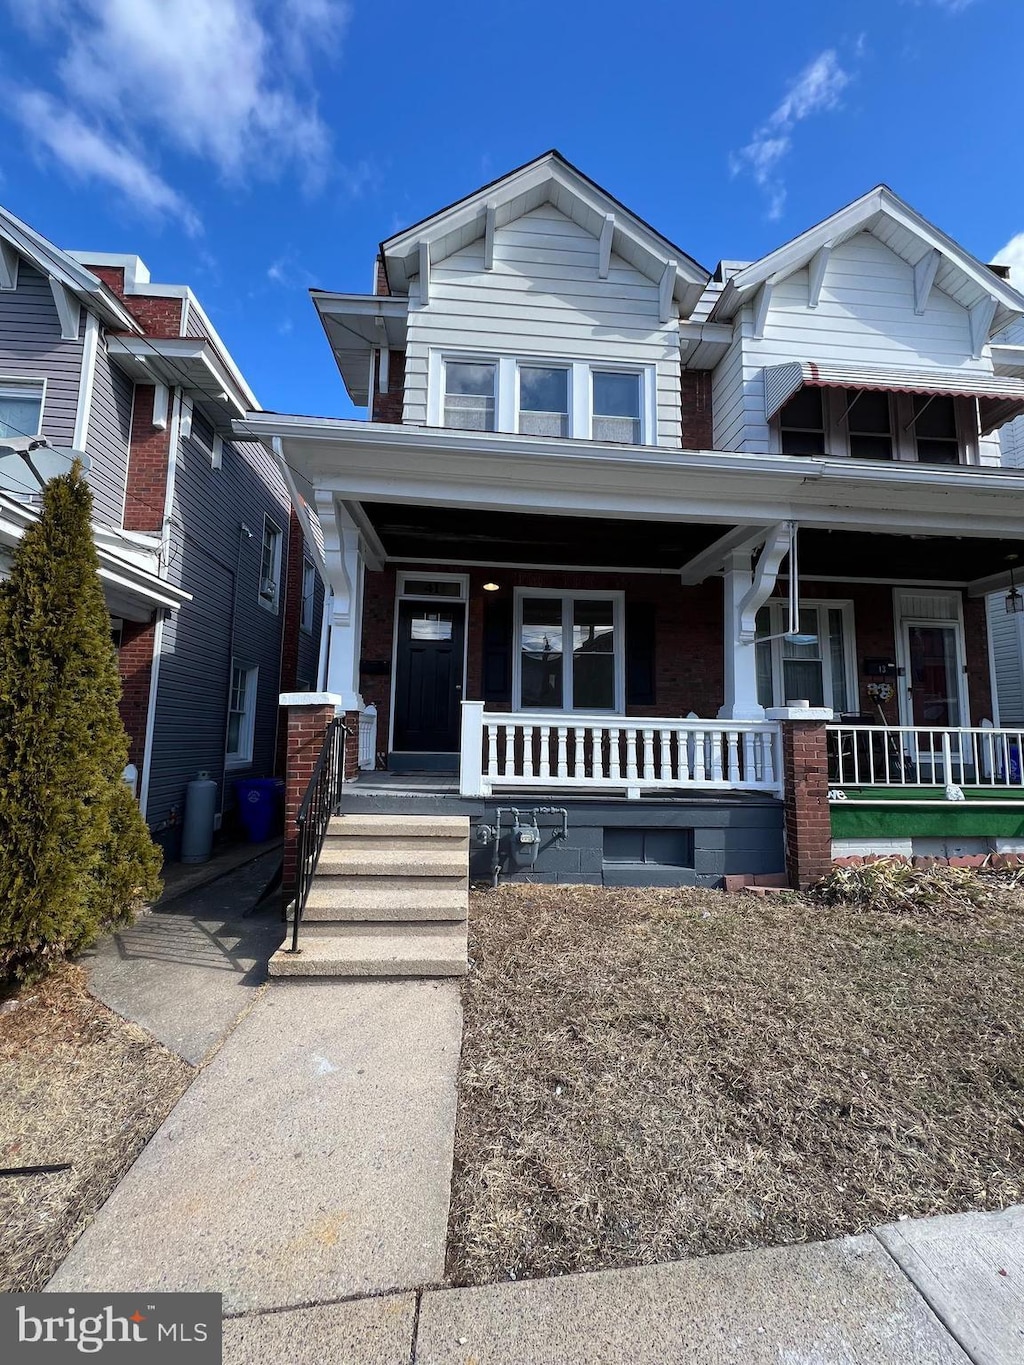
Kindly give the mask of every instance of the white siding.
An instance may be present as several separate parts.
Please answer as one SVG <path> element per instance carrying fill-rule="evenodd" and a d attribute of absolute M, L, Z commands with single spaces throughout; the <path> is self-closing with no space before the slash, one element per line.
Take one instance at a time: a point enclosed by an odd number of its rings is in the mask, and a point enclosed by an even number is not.
<path fill-rule="evenodd" d="M 1001 450 L 1001 462 L 1005 467 L 1024 468 L 1024 417 L 1017 419 L 1001 428 L 998 434 Z"/>
<path fill-rule="evenodd" d="M 1024 617 L 1016 614 L 1008 614 L 1005 609 L 1005 594 L 995 593 L 987 598 L 988 625 L 994 670 L 994 685 L 998 707 L 999 723 L 1004 726 L 1024 726 Z"/>
<path fill-rule="evenodd" d="M 414 287 L 410 301 L 406 359 L 405 422 L 427 423 L 430 349 L 584 360 L 656 367 L 658 444 L 678 447 L 681 442 L 678 331 L 675 320 L 666 325 L 659 321 L 659 286 L 613 253 L 607 279 L 598 278 L 598 240 L 547 203 L 495 232 L 493 269 L 484 270 L 482 240 L 470 244 L 431 269 L 429 306 L 420 308 Z"/>
<path fill-rule="evenodd" d="M 714 381 L 716 442 L 722 448 L 762 454 L 771 450 L 771 437 L 764 410 L 763 367 L 795 360 L 845 361 L 857 365 L 889 365 L 918 369 L 932 367 L 992 372 L 989 354 L 972 359 L 968 312 L 936 287 L 932 289 L 924 314 L 914 313 L 913 268 L 870 233 L 864 231 L 832 251 L 816 309 L 808 308 L 808 271 L 798 271 L 774 288 L 762 340 L 752 338 L 752 309 L 746 306 L 737 319 L 737 341 L 716 369 Z M 995 446 L 982 442 L 981 456 L 984 463 L 993 462 Z"/>

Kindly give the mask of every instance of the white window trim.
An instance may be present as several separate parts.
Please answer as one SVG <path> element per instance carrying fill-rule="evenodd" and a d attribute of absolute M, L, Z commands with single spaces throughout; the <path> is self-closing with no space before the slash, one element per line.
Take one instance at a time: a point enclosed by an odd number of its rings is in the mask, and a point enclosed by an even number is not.
<path fill-rule="evenodd" d="M 281 593 L 281 573 L 283 538 L 283 530 L 268 515 L 264 513 L 263 526 L 263 533 L 260 543 L 258 578 L 258 594 L 257 599 L 261 607 L 275 614 L 279 612 Z M 273 570 L 270 578 L 274 585 L 273 597 L 263 596 L 263 552 L 266 541 L 268 529 L 276 533 L 273 561 Z"/>
<path fill-rule="evenodd" d="M 44 416 L 46 406 L 47 380 L 46 376 L 10 375 L 0 375 L 0 391 L 14 392 L 14 396 L 31 397 L 38 395 L 40 402 L 37 432 L 24 433 L 29 436 L 43 435 Z"/>
<path fill-rule="evenodd" d="M 824 458 L 850 458 L 849 424 L 845 417 L 847 407 L 846 390 L 837 388 L 822 388 L 825 452 Z M 918 463 L 916 440 L 912 426 L 914 397 L 923 395 L 889 393 L 890 422 L 893 442 L 893 463 Z M 976 399 L 954 396 L 958 441 L 961 465 L 975 465 L 980 462 L 979 439 Z M 781 410 L 770 421 L 770 452 L 777 454 L 782 452 Z M 935 467 L 956 468 L 951 465 Z M 974 411 L 973 420 L 971 416 L 972 404 Z"/>
<path fill-rule="evenodd" d="M 312 634 L 315 621 L 316 609 L 316 570 L 313 560 L 307 556 L 303 556 L 302 567 L 300 612 L 300 630 L 307 634 Z M 312 590 L 307 597 L 306 590 L 307 576 L 311 580 Z M 306 618 L 307 601 L 309 605 L 308 620 Z"/>
<path fill-rule="evenodd" d="M 258 693 L 259 667 L 246 668 L 233 659 L 229 675 L 228 704 L 226 727 L 230 718 L 231 698 L 231 685 L 236 668 L 246 674 L 245 709 L 239 733 L 240 747 L 236 752 L 228 751 L 225 744 L 225 769 L 235 769 L 250 766 L 253 760 L 256 704 Z"/>
<path fill-rule="evenodd" d="M 522 704 L 522 652 L 521 648 L 523 599 L 540 597 L 560 600 L 562 604 L 563 640 L 571 639 L 571 620 L 566 634 L 567 603 L 581 599 L 611 600 L 613 605 L 614 680 L 615 702 L 613 708 L 595 708 L 555 707 L 549 714 L 625 715 L 625 595 L 623 591 L 574 589 L 570 590 L 524 587 L 516 587 L 514 591 L 512 709 L 526 716 L 545 713 L 539 708 L 524 708 Z M 563 685 L 572 690 L 572 651 L 563 649 Z"/>
<path fill-rule="evenodd" d="M 641 382 L 640 405 L 641 445 L 656 445 L 658 440 L 657 415 L 657 369 L 655 365 L 625 361 L 591 360 L 562 356 L 461 352 L 446 348 L 430 350 L 428 365 L 427 425 L 444 427 L 446 389 L 445 368 L 448 362 L 495 365 L 495 433 L 519 434 L 519 367 L 549 367 L 569 370 L 569 434 L 564 439 L 592 439 L 592 376 L 594 372 L 637 374 Z M 556 441 L 559 437 L 537 438 Z"/>
<path fill-rule="evenodd" d="M 859 711 L 860 705 L 853 600 L 840 598 L 812 598 L 800 600 L 801 609 L 815 609 L 819 611 L 819 641 L 822 645 L 821 656 L 824 705 L 832 706 L 832 677 L 831 658 L 826 639 L 821 641 L 821 610 L 841 610 L 842 622 L 848 707 L 853 711 Z M 770 633 L 773 638 L 767 642 L 770 652 L 772 671 L 772 705 L 782 706 L 792 699 L 785 696 L 782 634 L 788 627 L 788 604 L 780 599 L 773 599 L 768 603 Z"/>

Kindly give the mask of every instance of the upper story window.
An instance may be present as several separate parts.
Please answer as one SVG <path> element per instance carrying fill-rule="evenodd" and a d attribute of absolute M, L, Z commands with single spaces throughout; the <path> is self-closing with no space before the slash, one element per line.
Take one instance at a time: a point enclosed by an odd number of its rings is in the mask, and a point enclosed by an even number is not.
<path fill-rule="evenodd" d="M 44 390 L 44 381 L 0 380 L 0 437 L 10 438 L 24 436 L 37 436 L 41 431 Z"/>
<path fill-rule="evenodd" d="M 593 374 L 593 410 L 592 433 L 594 439 L 612 443 L 641 444 L 641 375 L 634 373 L 595 370 Z"/>
<path fill-rule="evenodd" d="M 282 538 L 282 531 L 265 515 L 261 553 L 259 595 L 260 604 L 268 609 L 276 612 L 278 608 L 280 585 Z"/>
<path fill-rule="evenodd" d="M 444 365 L 445 384 L 444 389 L 444 425 L 459 429 L 487 431 L 495 431 L 496 389 L 497 365 L 493 362 L 468 362 L 449 360 Z"/>
<path fill-rule="evenodd" d="M 778 450 L 786 454 L 945 464 L 972 463 L 977 437 L 977 416 L 972 400 L 946 395 L 916 395 L 870 390 L 807 387 L 801 388 L 782 408 L 777 419 Z"/>
<path fill-rule="evenodd" d="M 549 436 L 567 436 L 569 432 L 569 408 L 570 370 L 565 368 L 519 365 L 519 430 L 521 434 Z"/>
<path fill-rule="evenodd" d="M 559 363 L 505 356 L 490 358 L 437 357 L 432 365 L 431 423 L 463 430 L 494 431 L 625 444 L 655 443 L 654 367 L 614 368 L 582 361 Z"/>

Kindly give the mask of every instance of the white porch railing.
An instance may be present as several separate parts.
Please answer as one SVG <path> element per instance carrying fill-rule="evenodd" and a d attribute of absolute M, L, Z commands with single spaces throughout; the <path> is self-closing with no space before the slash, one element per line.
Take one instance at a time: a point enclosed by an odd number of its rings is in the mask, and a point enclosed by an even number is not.
<path fill-rule="evenodd" d="M 359 723 L 358 766 L 360 770 L 374 770 L 376 766 L 377 722 L 377 710 L 375 705 L 372 703 L 365 707 L 360 716 Z"/>
<path fill-rule="evenodd" d="M 462 712 L 460 793 L 465 796 L 488 796 L 496 789 L 572 789 L 622 791 L 632 799 L 649 790 L 737 790 L 782 793 L 780 726 L 772 722 L 663 719 L 537 712 L 515 713 L 485 712 L 481 702 L 464 702 Z"/>
<path fill-rule="evenodd" d="M 1023 791 L 1022 758 L 1024 751 L 1024 730 L 984 727 L 962 727 L 877 726 L 828 724 L 829 784 L 835 787 L 944 787 L 948 784 L 985 787 L 994 791 Z"/>

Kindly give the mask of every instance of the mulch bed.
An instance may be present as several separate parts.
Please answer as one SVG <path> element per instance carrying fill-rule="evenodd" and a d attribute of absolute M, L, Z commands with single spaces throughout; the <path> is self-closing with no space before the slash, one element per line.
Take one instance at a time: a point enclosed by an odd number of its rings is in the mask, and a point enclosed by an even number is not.
<path fill-rule="evenodd" d="M 665 1261 L 691 1255 L 827 1238 L 900 1218 L 1005 1206 L 1024 1199 L 1024 902 L 1016 892 L 980 909 L 879 915 L 786 895 L 764 900 L 712 892 L 528 886 L 473 894 L 448 1267 L 453 1283 L 466 1284 Z"/>
<path fill-rule="evenodd" d="M 25 988 L 15 1008 L 0 1013 L 0 1168 L 70 1163 L 70 1170 L 51 1174 L 0 1177 L 0 1292 L 33 1292 L 42 1288 L 95 1213 L 189 1083 L 195 1070 L 152 1039 L 143 1029 L 120 1018 L 87 994 L 83 969 L 67 963 L 38 984 Z"/>

